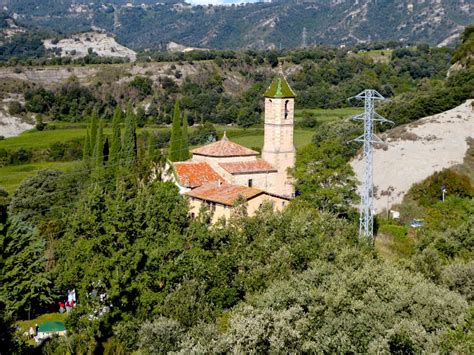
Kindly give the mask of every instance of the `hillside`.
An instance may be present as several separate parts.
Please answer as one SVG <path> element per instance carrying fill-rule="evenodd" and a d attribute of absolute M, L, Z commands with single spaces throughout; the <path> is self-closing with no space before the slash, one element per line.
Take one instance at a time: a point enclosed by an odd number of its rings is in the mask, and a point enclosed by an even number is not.
<path fill-rule="evenodd" d="M 415 122 L 397 127 L 385 134 L 383 138 L 387 143 L 386 147 L 378 147 L 374 153 L 374 186 L 376 192 L 374 202 L 375 212 L 379 213 L 385 208 L 401 202 L 405 194 L 412 185 L 423 180 L 437 171 L 457 165 L 462 163 L 468 149 L 468 138 L 474 138 L 474 113 L 472 104 L 474 100 L 469 100 L 463 104 L 451 110 L 435 115 L 423 118 Z M 360 155 L 351 163 L 360 181 L 363 179 L 363 162 Z M 389 201 L 381 194 L 390 189 L 392 190 Z"/>
<path fill-rule="evenodd" d="M 75 35 L 70 38 L 66 38 L 58 41 L 48 39 L 43 42 L 44 47 L 57 53 L 63 57 L 70 57 L 73 59 L 81 58 L 93 53 L 101 57 L 111 57 L 126 58 L 132 62 L 136 60 L 136 53 L 133 51 L 117 43 L 114 38 L 101 33 L 91 32 Z"/>
<path fill-rule="evenodd" d="M 149 1 L 138 1 L 104 0 L 92 2 L 83 0 L 74 1 L 36 0 L 1 0 L 0 5 L 22 25 L 34 26 L 63 33 L 72 33 L 94 29 L 101 29 L 115 36 L 121 44 L 134 49 L 155 48 L 166 49 L 168 42 L 175 42 L 185 46 L 211 48 L 242 48 L 247 47 L 260 48 L 299 47 L 302 43 L 302 33 L 306 30 L 306 44 L 351 44 L 372 41 L 396 40 L 426 42 L 433 44 L 450 44 L 471 20 L 474 12 L 474 6 L 469 1 L 447 0 L 414 0 L 392 1 L 355 0 L 349 1 L 303 0 L 277 1 L 227 6 L 192 6 L 186 2 L 171 0 L 161 2 Z"/>

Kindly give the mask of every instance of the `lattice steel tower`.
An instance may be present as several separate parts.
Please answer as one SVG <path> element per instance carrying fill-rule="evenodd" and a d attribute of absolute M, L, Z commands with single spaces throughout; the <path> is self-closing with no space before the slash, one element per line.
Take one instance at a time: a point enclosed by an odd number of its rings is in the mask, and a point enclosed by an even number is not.
<path fill-rule="evenodd" d="M 352 98 L 363 100 L 365 109 L 364 113 L 354 116 L 353 120 L 360 120 L 364 122 L 364 133 L 353 141 L 364 143 L 363 144 L 364 172 L 364 177 L 361 194 L 360 219 L 359 233 L 360 237 L 373 238 L 373 148 L 374 144 L 384 144 L 384 142 L 374 134 L 374 122 L 389 123 L 393 123 L 379 115 L 374 110 L 374 104 L 375 100 L 384 100 L 383 96 L 375 90 L 367 89 Z"/>
<path fill-rule="evenodd" d="M 302 48 L 306 48 L 307 46 L 307 31 L 306 27 L 303 27 L 302 38 Z"/>

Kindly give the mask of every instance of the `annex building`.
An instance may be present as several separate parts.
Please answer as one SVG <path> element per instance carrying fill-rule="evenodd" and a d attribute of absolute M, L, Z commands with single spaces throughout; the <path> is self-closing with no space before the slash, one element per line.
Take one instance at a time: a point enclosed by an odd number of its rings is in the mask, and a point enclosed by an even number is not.
<path fill-rule="evenodd" d="M 202 204 L 207 204 L 213 212 L 213 223 L 222 217 L 229 218 L 236 203 L 240 196 L 244 197 L 248 203 L 247 211 L 250 216 L 266 201 L 271 202 L 275 209 L 281 210 L 294 195 L 294 188 L 288 173 L 288 168 L 293 167 L 295 160 L 295 149 L 293 141 L 294 125 L 294 102 L 295 94 L 283 76 L 278 76 L 272 82 L 264 94 L 265 99 L 264 144 L 260 158 L 258 152 L 235 143 L 229 140 L 225 133 L 221 140 L 192 150 L 192 158 L 188 161 L 172 163 L 173 179 L 178 186 L 181 192 L 189 197 L 190 201 L 191 215 L 197 215 Z"/>

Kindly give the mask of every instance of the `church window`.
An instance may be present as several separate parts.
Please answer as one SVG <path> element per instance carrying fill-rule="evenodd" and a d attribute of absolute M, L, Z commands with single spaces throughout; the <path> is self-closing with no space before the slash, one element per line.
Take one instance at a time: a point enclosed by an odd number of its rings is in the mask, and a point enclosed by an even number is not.
<path fill-rule="evenodd" d="M 289 100 L 286 100 L 285 102 L 284 115 L 284 119 L 287 119 L 288 117 L 289 112 L 288 108 Z"/>

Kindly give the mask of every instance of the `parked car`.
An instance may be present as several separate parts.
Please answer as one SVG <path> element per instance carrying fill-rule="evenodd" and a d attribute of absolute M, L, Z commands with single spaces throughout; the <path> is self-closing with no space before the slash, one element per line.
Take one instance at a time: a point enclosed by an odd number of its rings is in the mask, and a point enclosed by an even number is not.
<path fill-rule="evenodd" d="M 410 224 L 411 227 L 414 228 L 418 228 L 423 227 L 424 223 L 424 221 L 420 219 L 413 219 Z"/>

